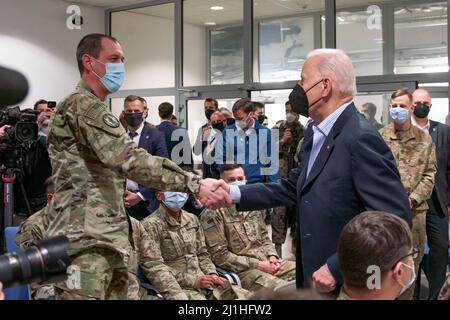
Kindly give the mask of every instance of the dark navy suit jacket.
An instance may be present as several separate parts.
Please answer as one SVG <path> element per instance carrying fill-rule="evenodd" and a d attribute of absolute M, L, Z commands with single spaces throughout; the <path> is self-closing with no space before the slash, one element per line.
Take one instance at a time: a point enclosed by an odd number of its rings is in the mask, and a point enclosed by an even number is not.
<path fill-rule="evenodd" d="M 166 146 L 167 144 L 168 157 L 178 165 L 187 167 L 192 168 L 193 164 L 192 149 L 187 130 L 181 127 L 177 126 L 172 123 L 168 121 L 164 121 L 155 127 L 164 134 L 165 138 Z M 182 148 L 179 154 L 176 154 L 177 158 L 179 155 L 179 159 L 172 157 L 172 150 L 180 143 L 185 144 L 185 148 Z M 172 135 L 175 130 L 182 130 L 182 135 L 178 140 L 172 141 Z M 182 161 L 184 158 L 184 150 L 189 150 L 189 154 L 187 157 L 188 161 Z"/>
<path fill-rule="evenodd" d="M 282 179 L 277 183 L 259 184 L 241 186 L 241 199 L 238 210 L 243 211 L 290 205 L 296 205 L 298 218 L 297 231 L 298 238 L 297 251 L 297 286 L 310 286 L 312 274 L 326 263 L 336 280 L 342 283 L 336 251 L 339 237 L 342 229 L 353 217 L 366 210 L 385 211 L 399 216 L 411 224 L 411 214 L 407 195 L 401 181 L 392 153 L 376 130 L 356 109 L 354 104 L 350 104 L 339 117 L 325 140 L 308 177 L 306 177 L 309 156 L 312 146 L 313 135 L 312 124 L 308 127 L 300 153 L 301 161 L 299 167 L 291 171 L 288 179 Z"/>
<path fill-rule="evenodd" d="M 436 147 L 437 171 L 435 178 L 435 184 L 432 196 L 428 201 L 429 205 L 433 198 L 438 200 L 439 205 L 434 207 L 438 214 L 444 217 L 448 214 L 447 209 L 450 203 L 450 188 L 449 190 L 450 178 L 450 126 L 430 120 L 430 125 L 429 132 Z"/>
<path fill-rule="evenodd" d="M 144 124 L 139 141 L 138 147 L 147 150 L 149 154 L 162 157 L 168 158 L 168 153 L 165 140 L 164 134 L 156 128 L 150 128 Z M 147 201 L 146 205 L 149 212 L 154 212 L 159 206 L 159 202 L 156 198 L 154 191 L 139 184 L 139 191 L 144 197 Z"/>

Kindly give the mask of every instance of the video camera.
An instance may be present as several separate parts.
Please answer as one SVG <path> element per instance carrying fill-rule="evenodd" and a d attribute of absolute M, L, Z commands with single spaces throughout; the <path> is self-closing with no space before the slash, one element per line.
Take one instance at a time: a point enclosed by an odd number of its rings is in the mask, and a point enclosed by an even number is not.
<path fill-rule="evenodd" d="M 0 127 L 7 125 L 12 126 L 6 130 L 6 136 L 0 142 L 14 148 L 22 147 L 26 149 L 30 147 L 32 143 L 36 142 L 38 139 L 38 133 L 37 116 L 40 112 L 30 109 L 22 110 L 18 106 L 14 107 L 9 107 L 2 111 L 0 111 Z"/>
<path fill-rule="evenodd" d="M 58 236 L 56 237 L 38 241 L 35 245 L 21 251 L 7 254 L 0 256 L 0 280 L 5 288 L 18 284 L 27 284 L 31 283 L 46 284 L 67 280 L 67 267 L 71 264 L 67 252 L 69 245 L 69 239 L 65 236 Z"/>

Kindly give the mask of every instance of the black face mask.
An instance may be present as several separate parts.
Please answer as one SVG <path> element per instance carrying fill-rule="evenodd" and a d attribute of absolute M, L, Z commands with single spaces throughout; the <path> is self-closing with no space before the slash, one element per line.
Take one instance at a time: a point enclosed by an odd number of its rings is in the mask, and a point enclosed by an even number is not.
<path fill-rule="evenodd" d="M 260 124 L 264 124 L 263 123 L 266 118 L 267 117 L 263 115 L 259 115 L 257 119 Z"/>
<path fill-rule="evenodd" d="M 205 111 L 205 115 L 209 122 L 211 116 L 215 111 L 216 110 L 206 109 Z"/>
<path fill-rule="evenodd" d="M 430 106 L 420 102 L 415 105 L 414 114 L 417 117 L 422 119 L 427 117 L 430 111 Z"/>
<path fill-rule="evenodd" d="M 124 118 L 128 126 L 133 127 L 138 127 L 143 121 L 143 113 L 141 112 L 137 113 L 125 113 Z"/>
<path fill-rule="evenodd" d="M 222 132 L 224 130 L 225 126 L 224 126 L 223 122 L 220 122 L 212 124 L 212 126 L 213 128 L 218 130 Z"/>
<path fill-rule="evenodd" d="M 227 121 L 227 126 L 229 126 L 235 123 L 235 119 L 233 118 L 228 118 Z"/>
<path fill-rule="evenodd" d="M 298 84 L 296 85 L 289 96 L 289 101 L 292 107 L 292 111 L 301 115 L 305 117 L 309 117 L 309 114 L 308 109 L 313 105 L 318 102 L 321 98 L 316 101 L 310 105 L 307 97 L 306 93 L 312 89 L 318 84 L 324 80 L 322 79 L 316 83 L 306 91 L 303 88 L 303 87 Z"/>

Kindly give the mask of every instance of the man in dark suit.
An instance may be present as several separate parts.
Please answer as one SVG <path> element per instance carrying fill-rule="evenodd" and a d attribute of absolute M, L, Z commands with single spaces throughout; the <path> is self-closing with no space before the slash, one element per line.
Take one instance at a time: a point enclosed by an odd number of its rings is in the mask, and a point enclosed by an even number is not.
<path fill-rule="evenodd" d="M 192 149 L 187 130 L 172 123 L 170 119 L 173 114 L 173 105 L 167 102 L 164 102 L 159 105 L 158 110 L 161 120 L 160 124 L 156 126 L 158 130 L 164 134 L 169 158 L 179 166 L 185 168 L 193 169 L 193 164 Z"/>
<path fill-rule="evenodd" d="M 428 261 L 427 275 L 429 283 L 429 299 L 437 299 L 439 292 L 445 281 L 448 258 L 448 225 L 450 210 L 449 206 L 450 200 L 450 191 L 449 187 L 450 175 L 450 157 L 449 153 L 450 143 L 450 127 L 441 123 L 427 119 L 432 106 L 430 94 L 425 89 L 416 89 L 413 94 L 414 114 L 412 118 L 413 124 L 423 131 L 430 134 L 436 148 L 437 170 L 435 177 L 435 184 L 431 198 L 427 201 L 429 208 L 426 218 L 426 230 L 428 243 L 430 250 Z"/>
<path fill-rule="evenodd" d="M 287 205 L 297 206 L 298 225 L 297 230 L 297 287 L 312 286 L 319 292 L 327 293 L 337 289 L 337 282 L 342 283 L 336 254 L 338 239 L 343 227 L 354 217 L 364 211 L 385 211 L 401 217 L 411 225 L 411 215 L 408 199 L 400 179 L 392 153 L 376 130 L 356 109 L 353 103 L 353 98 L 356 91 L 355 77 L 351 61 L 343 51 L 334 49 L 321 49 L 311 52 L 302 69 L 301 79 L 290 95 L 290 101 L 294 111 L 304 116 L 309 116 L 314 120 L 306 131 L 300 154 L 300 165 L 289 173 L 289 177 L 276 183 L 246 185 L 246 186 L 227 186 L 222 182 L 216 183 L 229 192 L 234 202 L 238 204 L 241 211 L 254 210 Z"/>
<path fill-rule="evenodd" d="M 130 137 L 138 147 L 146 150 L 152 155 L 168 158 L 168 154 L 164 134 L 157 129 L 144 125 L 144 107 L 140 97 L 130 95 L 125 99 L 124 106 L 124 119 L 127 125 L 127 131 Z M 159 207 L 159 202 L 156 198 L 153 190 L 142 186 L 133 181 L 128 179 L 127 182 L 127 193 L 124 199 L 125 205 L 130 216 L 140 220 L 149 215 Z"/>

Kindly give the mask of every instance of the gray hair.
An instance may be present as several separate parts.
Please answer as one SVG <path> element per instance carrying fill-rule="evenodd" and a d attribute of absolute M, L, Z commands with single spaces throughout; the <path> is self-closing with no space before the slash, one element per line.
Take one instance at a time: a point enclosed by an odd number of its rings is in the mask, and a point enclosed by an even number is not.
<path fill-rule="evenodd" d="M 356 85 L 356 79 L 352 62 L 348 55 L 343 50 L 337 49 L 317 49 L 310 52 L 306 58 L 309 58 L 317 56 L 320 60 L 318 63 L 318 75 L 323 78 L 328 76 L 336 84 L 339 91 L 342 95 L 348 95 L 355 96 L 357 92 Z"/>

